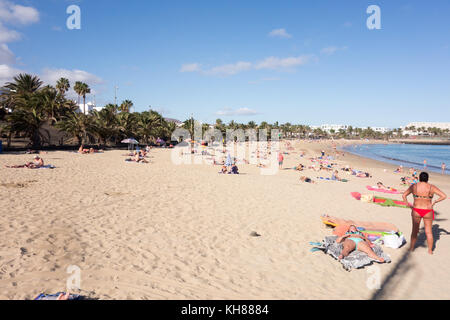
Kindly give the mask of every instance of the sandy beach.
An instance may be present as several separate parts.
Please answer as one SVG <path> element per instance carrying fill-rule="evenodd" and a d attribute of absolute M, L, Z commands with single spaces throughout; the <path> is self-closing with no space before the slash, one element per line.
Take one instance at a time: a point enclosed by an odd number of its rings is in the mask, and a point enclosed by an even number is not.
<path fill-rule="evenodd" d="M 32 299 L 41 292 L 52 293 L 66 290 L 67 266 L 78 266 L 81 271 L 81 293 L 99 299 L 379 299 L 450 299 L 450 283 L 446 266 L 450 264 L 450 200 L 439 203 L 434 227 L 436 250 L 433 256 L 428 255 L 422 228 L 416 252 L 408 255 L 408 244 L 399 249 L 383 248 L 392 258 L 391 264 L 378 264 L 383 286 L 380 290 L 371 290 L 365 285 L 371 275 L 366 268 L 346 272 L 338 261 L 320 252 L 312 253 L 309 241 L 320 241 L 332 232 L 321 223 L 320 216 L 326 214 L 348 219 L 394 223 L 404 234 L 408 242 L 411 232 L 411 211 L 407 209 L 387 208 L 357 201 L 350 196 L 351 192 L 369 193 L 365 187 L 379 182 L 404 190 L 400 185 L 400 174 L 393 174 L 394 166 L 346 153 L 336 161 L 341 166 L 348 165 L 371 173 L 374 178 L 364 179 L 341 174 L 349 183 L 319 181 L 315 184 L 300 183 L 299 176 L 332 176 L 325 172 L 282 170 L 275 176 L 263 176 L 255 165 L 239 165 L 241 175 L 219 175 L 220 166 L 206 165 L 174 165 L 171 160 L 171 150 L 155 149 L 150 152 L 149 164 L 125 163 L 122 151 L 107 151 L 103 154 L 85 155 L 60 151 L 41 155 L 47 163 L 57 167 L 53 170 L 7 169 L 2 165 L 20 164 L 32 160 L 32 155 L 0 154 L 0 299 Z M 318 156 L 321 149 L 332 152 L 331 143 L 327 142 L 291 142 L 296 150 L 285 156 L 284 168 L 291 168 L 300 163 L 310 165 L 309 157 Z M 450 177 L 431 173 L 431 181 L 450 196 Z M 306 151 L 306 157 L 300 160 L 299 151 Z M 252 232 L 258 233 L 260 237 L 251 236 Z"/>

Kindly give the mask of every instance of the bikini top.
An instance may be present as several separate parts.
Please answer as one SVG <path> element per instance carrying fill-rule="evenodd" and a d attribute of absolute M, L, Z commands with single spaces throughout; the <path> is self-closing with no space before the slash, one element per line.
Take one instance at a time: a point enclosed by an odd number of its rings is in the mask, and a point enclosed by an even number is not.
<path fill-rule="evenodd" d="M 358 235 L 363 236 L 361 232 L 360 231 L 352 232 L 349 231 L 345 234 L 348 235 Z"/>
<path fill-rule="evenodd" d="M 426 196 L 422 196 L 418 195 L 414 192 L 413 193 L 413 197 L 416 198 L 425 199 L 429 200 L 433 199 L 434 195 L 431 195 L 432 186 L 430 184 L 430 189 L 428 194 L 430 195 Z M 416 192 L 417 190 L 417 184 L 416 186 Z"/>

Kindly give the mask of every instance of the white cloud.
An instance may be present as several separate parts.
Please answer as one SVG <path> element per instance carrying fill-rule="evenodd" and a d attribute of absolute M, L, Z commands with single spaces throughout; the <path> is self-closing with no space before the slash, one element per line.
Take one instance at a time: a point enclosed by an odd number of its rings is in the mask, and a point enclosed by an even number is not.
<path fill-rule="evenodd" d="M 234 75 L 244 71 L 268 69 L 275 70 L 292 69 L 299 66 L 307 64 L 315 56 L 311 55 L 301 55 L 303 56 L 282 58 L 274 57 L 269 57 L 261 61 L 256 63 L 240 61 L 235 63 L 227 64 L 214 67 L 207 69 L 202 69 L 198 63 L 191 64 L 185 64 L 181 67 L 180 72 L 196 72 L 208 75 Z"/>
<path fill-rule="evenodd" d="M 234 110 L 232 108 L 228 108 L 228 107 L 216 112 L 216 115 L 221 116 L 244 116 L 255 115 L 260 114 L 256 111 L 245 107 Z"/>
<path fill-rule="evenodd" d="M 21 34 L 18 32 L 14 30 L 11 30 L 5 27 L 0 23 L 0 43 L 4 43 L 16 41 L 21 39 Z"/>
<path fill-rule="evenodd" d="M 206 71 L 207 74 L 218 75 L 234 75 L 243 71 L 251 70 L 252 66 L 253 65 L 249 62 L 243 62 L 242 61 L 232 64 L 228 64 L 211 68 L 210 70 Z"/>
<path fill-rule="evenodd" d="M 287 69 L 296 67 L 307 64 L 311 59 L 311 55 L 304 55 L 296 57 L 281 58 L 275 57 L 269 57 L 260 62 L 255 65 L 255 69 L 259 70 L 262 69 L 269 69 L 273 70 L 280 69 Z"/>
<path fill-rule="evenodd" d="M 345 50 L 348 48 L 345 46 L 341 47 L 333 46 L 328 46 L 330 47 L 323 48 L 321 51 L 322 54 L 331 55 L 337 52 L 338 51 Z"/>
<path fill-rule="evenodd" d="M 4 64 L 0 64 L 0 86 L 2 86 L 6 83 L 12 81 L 13 77 L 17 75 L 23 71 L 16 69 Z"/>
<path fill-rule="evenodd" d="M 97 76 L 88 72 L 82 70 L 78 70 L 58 69 L 45 68 L 41 75 L 41 79 L 46 83 L 53 85 L 61 78 L 66 78 L 73 82 L 79 81 L 87 83 L 89 85 L 95 85 L 103 83 L 103 80 Z"/>
<path fill-rule="evenodd" d="M 201 71 L 201 68 L 200 64 L 196 63 L 192 63 L 190 64 L 185 64 L 181 66 L 180 72 L 197 72 Z"/>
<path fill-rule="evenodd" d="M 16 61 L 15 55 L 12 53 L 6 44 L 0 44 L 0 65 L 5 64 L 14 64 Z"/>
<path fill-rule="evenodd" d="M 39 13 L 35 8 L 27 6 L 17 5 L 9 1 L 0 0 L 0 20 L 7 23 L 27 25 L 38 22 L 40 18 Z"/>
<path fill-rule="evenodd" d="M 283 28 L 279 28 L 281 29 L 276 29 L 272 30 L 269 34 L 270 37 L 274 37 L 285 38 L 285 39 L 293 37 Z"/>

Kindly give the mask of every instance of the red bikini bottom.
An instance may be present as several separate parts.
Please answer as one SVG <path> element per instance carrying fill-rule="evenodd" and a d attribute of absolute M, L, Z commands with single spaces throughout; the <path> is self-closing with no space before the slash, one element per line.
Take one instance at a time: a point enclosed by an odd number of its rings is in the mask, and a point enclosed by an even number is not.
<path fill-rule="evenodd" d="M 423 218 L 429 214 L 431 211 L 433 214 L 433 221 L 435 218 L 435 214 L 434 210 L 430 209 L 420 209 L 414 208 L 413 210 L 417 213 Z"/>

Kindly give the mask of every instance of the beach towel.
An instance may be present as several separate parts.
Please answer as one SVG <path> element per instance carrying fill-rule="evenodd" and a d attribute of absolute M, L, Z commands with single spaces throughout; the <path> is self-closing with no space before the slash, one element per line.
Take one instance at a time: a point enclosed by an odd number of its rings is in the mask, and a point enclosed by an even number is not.
<path fill-rule="evenodd" d="M 404 203 L 406 202 L 396 200 L 394 199 L 379 197 L 374 196 L 373 198 L 373 202 L 371 202 L 382 206 L 389 207 L 410 208 L 412 207 L 412 204 Z M 364 196 L 357 192 L 352 192 L 351 195 L 357 200 L 362 200 L 363 197 Z"/>
<path fill-rule="evenodd" d="M 402 194 L 404 193 L 397 190 L 388 190 L 376 188 L 369 186 L 367 186 L 367 189 L 370 191 L 374 191 L 383 193 L 394 194 Z"/>
<path fill-rule="evenodd" d="M 369 257 L 367 254 L 360 251 L 355 250 L 346 257 L 340 261 L 342 265 L 345 270 L 350 271 L 353 269 L 359 269 L 372 264 L 375 260 Z M 329 236 L 324 239 L 322 243 L 318 247 L 317 243 L 311 243 L 314 247 L 312 251 L 314 252 L 320 250 L 334 258 L 339 261 L 339 256 L 341 255 L 343 248 L 342 244 L 336 242 L 338 236 Z M 390 256 L 383 252 L 382 248 L 376 244 L 372 249 L 378 256 L 384 259 L 386 263 L 392 262 Z"/>
<path fill-rule="evenodd" d="M 322 177 L 317 177 L 317 179 L 328 181 L 334 181 L 343 182 L 347 182 L 350 180 L 342 179 L 340 181 L 338 180 L 334 180 L 330 178 Z"/>
<path fill-rule="evenodd" d="M 34 169 L 55 169 L 56 167 L 52 165 L 47 165 L 37 168 L 31 168 Z"/>
<path fill-rule="evenodd" d="M 62 295 L 65 295 L 65 293 L 61 292 L 54 294 L 46 294 L 42 293 L 37 296 L 34 300 L 39 300 L 43 301 L 48 300 L 58 300 L 58 297 Z M 83 300 L 83 297 L 79 295 L 76 295 L 70 294 L 68 300 Z"/>

